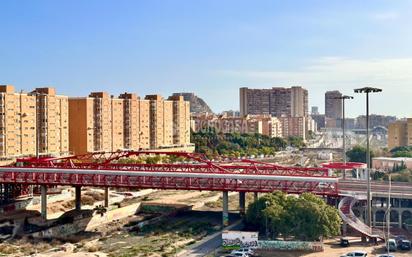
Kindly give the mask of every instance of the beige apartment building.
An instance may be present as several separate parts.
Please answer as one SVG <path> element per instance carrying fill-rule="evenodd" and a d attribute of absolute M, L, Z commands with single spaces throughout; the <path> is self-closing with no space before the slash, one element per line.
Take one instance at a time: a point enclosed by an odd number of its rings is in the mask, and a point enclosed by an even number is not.
<path fill-rule="evenodd" d="M 89 97 L 75 98 L 69 98 L 70 118 L 70 149 L 73 153 L 82 154 L 89 152 L 104 151 L 116 151 L 120 149 L 129 149 L 133 150 L 142 149 L 154 149 L 159 148 L 172 147 L 177 144 L 182 145 L 186 145 L 190 144 L 190 130 L 189 103 L 180 99 L 172 100 L 166 100 L 159 95 L 148 95 L 144 99 L 140 99 L 137 95 L 128 93 L 121 94 L 118 98 L 111 97 L 105 92 L 90 93 Z"/>
<path fill-rule="evenodd" d="M 148 95 L 144 98 L 149 101 L 150 109 L 150 148 L 158 148 L 168 146 L 172 146 L 173 144 L 173 101 L 165 100 L 162 96 L 158 95 Z"/>
<path fill-rule="evenodd" d="M 114 99 L 105 92 L 93 92 L 87 97 L 79 97 L 69 98 L 69 123 L 70 145 L 70 151 L 77 154 L 83 154 L 88 152 L 113 151 L 124 148 L 124 136 L 123 125 L 124 111 L 123 99 Z"/>
<path fill-rule="evenodd" d="M 224 115 L 216 116 L 218 115 L 201 114 L 203 115 L 198 115 L 192 116 L 192 129 L 196 132 L 206 129 L 213 128 L 218 133 L 229 133 L 252 134 L 257 133 L 265 135 L 272 137 L 282 137 L 282 125 L 279 119 L 275 117 L 271 117 L 270 115 L 249 115 L 242 117 L 236 117 Z"/>
<path fill-rule="evenodd" d="M 30 93 L 15 93 L 13 85 L 1 85 L 0 90 L 0 157 L 5 158 L 10 158 L 22 156 L 34 156 L 38 152 L 41 155 L 62 155 L 67 154 L 69 150 L 68 125 L 68 97 L 56 95 L 54 88 L 38 88 Z M 36 151 L 37 144 L 39 146 L 38 151 Z"/>
<path fill-rule="evenodd" d="M 184 145 L 190 142 L 190 102 L 184 100 L 184 96 L 174 95 L 167 99 L 173 101 L 173 145 Z"/>
<path fill-rule="evenodd" d="M 287 138 L 291 136 L 301 137 L 304 140 L 306 140 L 307 126 L 307 118 L 305 117 L 278 117 L 282 125 L 282 137 Z"/>
<path fill-rule="evenodd" d="M 69 135 L 68 131 L 69 127 L 68 112 L 68 96 L 56 95 L 55 88 L 45 87 L 43 88 L 36 88 L 31 94 L 37 95 L 37 109 L 38 113 L 37 120 L 37 126 L 40 140 L 39 145 L 39 153 L 42 154 L 64 155 L 69 153 Z"/>
<path fill-rule="evenodd" d="M 409 118 L 405 120 L 400 120 L 389 124 L 388 129 L 388 148 L 391 149 L 401 146 L 411 146 L 412 144 L 412 118 Z"/>
<path fill-rule="evenodd" d="M 3 158 L 9 158 L 28 155 L 36 155 L 36 135 L 37 131 L 36 120 L 36 97 L 25 93 L 16 93 L 12 85 L 0 85 L 0 156 Z"/>
<path fill-rule="evenodd" d="M 119 96 L 120 99 L 123 99 L 123 126 L 124 140 L 123 144 L 125 149 L 150 149 L 150 142 L 149 138 L 150 130 L 150 115 L 149 110 L 150 106 L 150 102 L 146 100 L 141 100 L 136 94 L 124 93 Z"/>

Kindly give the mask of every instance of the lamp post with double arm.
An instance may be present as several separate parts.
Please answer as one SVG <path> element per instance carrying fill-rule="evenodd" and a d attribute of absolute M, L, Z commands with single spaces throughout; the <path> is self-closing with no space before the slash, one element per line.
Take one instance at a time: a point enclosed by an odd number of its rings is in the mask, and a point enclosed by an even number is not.
<path fill-rule="evenodd" d="M 370 174 L 370 170 L 371 166 L 370 153 L 369 131 L 369 94 L 371 93 L 375 93 L 382 92 L 382 89 L 370 87 L 364 87 L 362 88 L 354 89 L 355 94 L 356 93 L 365 93 L 366 95 L 366 139 L 367 147 L 366 151 L 367 173 L 367 224 L 370 228 L 372 224 L 371 221 L 371 195 Z"/>

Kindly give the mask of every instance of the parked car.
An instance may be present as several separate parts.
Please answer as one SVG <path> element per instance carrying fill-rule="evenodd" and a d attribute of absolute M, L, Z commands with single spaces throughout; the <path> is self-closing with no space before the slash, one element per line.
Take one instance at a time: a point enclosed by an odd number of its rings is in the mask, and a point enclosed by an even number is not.
<path fill-rule="evenodd" d="M 394 238 L 398 246 L 399 246 L 402 240 L 407 240 L 407 237 L 403 235 L 396 235 L 398 236 L 394 236 L 396 237 Z"/>
<path fill-rule="evenodd" d="M 230 256 L 235 257 L 248 257 L 250 256 L 246 253 L 240 252 L 235 252 L 230 254 L 232 255 Z"/>
<path fill-rule="evenodd" d="M 411 250 L 411 241 L 404 239 L 406 240 L 402 240 L 398 243 L 398 247 L 402 250 Z"/>
<path fill-rule="evenodd" d="M 395 239 L 389 239 L 386 244 L 386 249 L 390 251 L 396 251 L 397 249 L 397 244 Z"/>
<path fill-rule="evenodd" d="M 344 247 L 348 247 L 350 245 L 349 240 L 347 237 L 344 237 L 340 238 L 340 246 Z"/>
<path fill-rule="evenodd" d="M 239 248 L 241 249 L 234 250 L 230 253 L 232 254 L 236 252 L 240 252 L 245 253 L 249 255 L 253 255 L 254 253 L 254 251 L 250 248 Z"/>
<path fill-rule="evenodd" d="M 363 251 L 359 251 L 361 250 L 357 251 L 350 252 L 346 254 L 341 256 L 342 257 L 367 257 L 367 252 Z"/>

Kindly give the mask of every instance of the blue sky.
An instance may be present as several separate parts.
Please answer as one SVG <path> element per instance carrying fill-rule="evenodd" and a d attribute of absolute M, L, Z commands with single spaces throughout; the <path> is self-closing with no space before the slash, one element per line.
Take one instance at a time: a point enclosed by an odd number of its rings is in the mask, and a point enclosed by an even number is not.
<path fill-rule="evenodd" d="M 174 92 L 186 91 L 195 93 L 206 100 L 214 111 L 239 108 L 238 89 L 242 86 L 257 88 L 300 85 L 309 90 L 309 106 L 318 105 L 323 112 L 325 91 L 338 89 L 347 94 L 353 94 L 353 88 L 371 85 L 383 88 L 383 93 L 372 97 L 371 108 L 373 113 L 389 114 L 412 117 L 412 29 L 412 1 L 400 0 L 347 0 L 343 1 L 297 0 L 280 1 L 272 0 L 245 1 L 241 0 L 177 0 L 173 1 L 147 0 L 86 0 L 35 0 L 0 0 L 0 11 L 2 15 L 0 25 L 0 84 L 12 84 L 18 89 L 29 90 L 35 87 L 50 85 L 56 87 L 59 93 L 71 96 L 83 96 L 92 91 L 107 91 L 115 95 L 124 92 L 135 92 L 141 95 L 157 93 L 167 96 Z M 364 113 L 364 96 L 356 96 L 348 107 L 349 117 Z"/>

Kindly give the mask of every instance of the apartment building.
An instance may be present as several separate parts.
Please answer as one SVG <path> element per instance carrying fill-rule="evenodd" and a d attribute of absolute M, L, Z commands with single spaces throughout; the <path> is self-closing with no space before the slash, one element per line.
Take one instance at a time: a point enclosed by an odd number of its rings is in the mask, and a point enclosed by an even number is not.
<path fill-rule="evenodd" d="M 207 129 L 213 128 L 217 133 L 229 133 L 252 134 L 257 133 L 262 134 L 262 121 L 257 119 L 251 119 L 247 117 L 232 117 L 212 115 L 204 114 L 192 117 L 194 121 L 194 125 L 193 130 L 197 132 Z"/>
<path fill-rule="evenodd" d="M 173 126 L 174 118 L 174 112 L 173 114 L 174 106 L 174 102 L 170 100 L 165 100 L 162 96 L 158 95 L 148 95 L 144 98 L 149 101 L 150 109 L 150 118 L 149 116 L 150 124 L 150 148 L 158 148 L 168 146 L 172 146 L 174 143 L 174 124 Z"/>
<path fill-rule="evenodd" d="M 401 146 L 408 146 L 412 145 L 412 118 L 409 118 L 405 120 L 399 120 L 395 122 L 389 124 L 388 129 L 388 148 L 391 149 Z"/>
<path fill-rule="evenodd" d="M 240 90 L 240 115 L 244 116 L 249 114 L 254 115 L 271 115 L 277 117 L 285 116 L 296 117 L 308 116 L 308 91 L 301 87 L 293 87 L 289 88 L 279 87 L 274 87 L 270 89 L 250 89 L 246 87 L 242 87 Z"/>
<path fill-rule="evenodd" d="M 145 149 L 149 149 L 150 147 L 150 122 L 151 124 L 150 115 L 150 101 L 142 99 L 141 98 L 138 102 L 139 118 L 138 124 L 139 130 L 139 148 Z M 189 140 L 188 143 L 190 142 Z"/>
<path fill-rule="evenodd" d="M 136 149 L 140 148 L 139 141 L 140 132 L 139 123 L 139 99 L 136 94 L 130 93 L 124 93 L 119 96 L 120 99 L 123 99 L 123 145 L 125 149 Z"/>
<path fill-rule="evenodd" d="M 123 110 L 118 101 L 114 101 L 106 92 L 93 92 L 87 97 L 77 97 L 69 98 L 69 125 L 70 151 L 77 154 L 83 154 L 89 152 L 108 151 L 112 151 L 123 148 L 123 137 L 116 133 L 122 133 L 122 125 L 118 123 L 123 123 Z M 113 120 L 115 116 L 115 120 L 118 124 L 114 125 Z"/>
<path fill-rule="evenodd" d="M 184 145 L 190 142 L 190 103 L 184 100 L 184 97 L 180 95 L 174 95 L 170 97 L 169 96 L 168 100 L 173 101 L 173 145 Z"/>
<path fill-rule="evenodd" d="M 190 129 L 189 125 L 190 119 L 190 108 L 189 103 L 182 98 L 166 100 L 159 95 L 148 95 L 144 99 L 140 99 L 137 95 L 128 93 L 121 94 L 118 98 L 113 97 L 104 92 L 95 92 L 86 97 L 69 99 L 70 115 L 70 150 L 77 154 L 100 151 L 115 151 L 121 149 L 151 149 L 169 147 L 177 145 L 186 145 L 190 144 Z"/>
<path fill-rule="evenodd" d="M 37 88 L 31 93 L 37 97 L 37 127 L 39 135 L 39 154 L 58 155 L 56 156 L 67 154 L 69 153 L 69 140 L 68 100 L 68 96 L 56 95 L 55 89 L 50 87 L 44 87 L 42 88 Z"/>
<path fill-rule="evenodd" d="M 396 116 L 390 116 L 382 115 L 373 114 L 369 115 L 369 127 L 372 128 L 380 126 L 385 127 L 387 128 L 389 125 L 397 120 Z M 366 129 L 366 117 L 365 115 L 361 115 L 356 118 L 356 128 L 359 129 Z"/>
<path fill-rule="evenodd" d="M 282 125 L 279 119 L 275 117 L 268 115 L 255 115 L 257 116 L 252 115 L 248 115 L 246 118 L 250 119 L 252 121 L 261 121 L 262 131 L 261 133 L 270 137 L 282 137 Z"/>
<path fill-rule="evenodd" d="M 277 118 L 279 119 L 282 125 L 282 137 L 287 138 L 291 136 L 301 137 L 304 140 L 306 140 L 306 135 L 308 131 L 307 128 L 307 121 L 306 117 L 281 117 Z"/>
<path fill-rule="evenodd" d="M 221 133 L 229 133 L 252 134 L 257 133 L 265 135 L 272 137 L 282 137 L 282 125 L 280 121 L 275 117 L 268 115 L 249 115 L 242 117 L 236 117 L 224 115 L 216 115 L 203 114 L 192 116 L 192 129 L 196 132 L 206 129 L 213 128 L 216 132 Z"/>
<path fill-rule="evenodd" d="M 336 120 L 337 119 L 341 119 L 342 117 L 342 101 L 341 99 L 337 99 L 335 98 L 342 97 L 342 93 L 336 90 L 333 91 L 327 91 L 325 94 L 325 117 L 328 118 Z M 336 121 L 333 125 L 336 127 Z"/>
<path fill-rule="evenodd" d="M 40 155 L 62 155 L 67 154 L 69 149 L 68 126 L 68 98 L 64 96 L 55 95 L 55 89 L 50 87 L 44 88 L 38 88 L 30 93 L 16 93 L 13 86 L 9 85 L 1 85 L 0 90 L 0 157 L 6 158 L 10 158 L 22 156 L 36 155 L 37 151 Z M 38 144 L 38 152 L 36 149 Z"/>
<path fill-rule="evenodd" d="M 0 88 L 0 157 L 5 158 L 22 156 L 27 155 L 35 155 L 36 151 L 36 135 L 37 131 L 36 120 L 36 97 L 25 93 L 15 93 L 13 85 L 1 85 Z"/>

